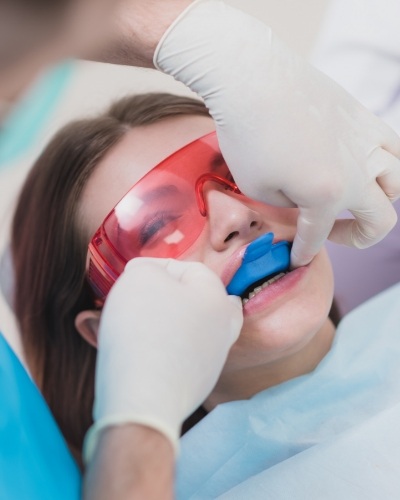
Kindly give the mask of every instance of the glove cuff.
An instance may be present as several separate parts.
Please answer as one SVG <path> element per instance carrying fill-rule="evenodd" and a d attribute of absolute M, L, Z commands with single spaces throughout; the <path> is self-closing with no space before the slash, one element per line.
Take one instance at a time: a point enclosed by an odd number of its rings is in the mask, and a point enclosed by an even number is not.
<path fill-rule="evenodd" d="M 153 58 L 153 63 L 156 69 L 160 71 L 164 70 L 159 66 L 157 61 L 159 53 L 164 42 L 174 28 L 181 22 L 183 18 L 187 16 L 189 12 L 195 8 L 198 4 L 209 0 L 195 0 L 185 9 L 181 13 L 168 28 L 159 41 L 155 50 Z"/>

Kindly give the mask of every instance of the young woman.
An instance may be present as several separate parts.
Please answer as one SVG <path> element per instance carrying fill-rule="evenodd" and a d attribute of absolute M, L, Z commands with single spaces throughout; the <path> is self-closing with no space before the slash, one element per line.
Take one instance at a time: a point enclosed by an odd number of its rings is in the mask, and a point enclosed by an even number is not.
<path fill-rule="evenodd" d="M 84 436 L 91 423 L 96 338 L 101 309 L 87 278 L 86 265 L 88 244 L 107 215 L 125 194 L 158 164 L 173 153 L 201 138 L 213 136 L 214 125 L 203 104 L 193 99 L 164 94 L 151 94 L 122 99 L 99 117 L 72 123 L 59 132 L 38 159 L 27 179 L 20 197 L 13 223 L 12 248 L 16 275 L 15 308 L 30 369 L 50 406 L 71 449 L 79 460 Z M 329 350 L 335 334 L 335 327 L 329 316 L 333 294 L 332 272 L 327 254 L 323 249 L 308 266 L 284 274 L 268 286 L 263 287 L 244 301 L 244 325 L 239 339 L 233 347 L 216 387 L 204 403 L 203 415 L 223 402 L 246 399 L 266 389 L 314 370 Z M 179 259 L 201 261 L 218 274 L 226 287 L 238 268 L 246 248 L 261 235 L 273 232 L 275 241 L 292 241 L 295 236 L 297 209 L 274 207 L 262 204 L 228 188 L 234 184 L 232 178 L 217 182 L 213 178 L 202 186 L 201 195 L 206 211 L 202 228 L 190 246 L 178 255 Z M 172 221 L 179 226 L 182 221 L 160 219 L 158 212 L 155 220 L 141 232 L 141 244 L 151 246 L 155 233 Z M 218 150 L 212 167 L 214 173 L 226 167 Z M 158 193 L 159 198 L 165 196 L 170 207 L 179 202 L 171 193 Z"/>

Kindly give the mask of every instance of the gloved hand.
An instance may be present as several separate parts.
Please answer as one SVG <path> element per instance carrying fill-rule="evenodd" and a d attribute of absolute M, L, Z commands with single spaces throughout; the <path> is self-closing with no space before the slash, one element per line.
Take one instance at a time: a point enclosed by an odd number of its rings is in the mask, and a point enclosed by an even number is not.
<path fill-rule="evenodd" d="M 217 0 L 198 0 L 185 10 L 170 27 L 161 39 L 154 56 L 154 65 L 188 86 L 203 98 L 216 123 L 221 150 L 240 189 L 248 196 L 278 206 L 298 206 L 300 210 L 296 235 L 292 249 L 292 266 L 306 265 L 319 250 L 327 237 L 336 242 L 363 248 L 378 242 L 391 230 L 398 218 L 391 204 L 400 194 L 400 138 L 386 125 L 362 106 L 339 86 L 284 46 L 263 23 Z M 350 209 L 356 220 L 334 220 L 343 209 Z"/>
<path fill-rule="evenodd" d="M 99 432 L 104 427 L 132 422 L 152 427 L 165 434 L 176 446 L 182 423 L 206 398 L 216 383 L 230 348 L 239 336 L 243 321 L 241 301 L 238 297 L 228 296 L 220 279 L 203 264 L 163 259 L 137 258 L 128 263 L 125 270 L 111 290 L 102 313 L 99 332 L 95 390 L 94 423 L 85 440 L 85 461 L 91 460 Z"/>

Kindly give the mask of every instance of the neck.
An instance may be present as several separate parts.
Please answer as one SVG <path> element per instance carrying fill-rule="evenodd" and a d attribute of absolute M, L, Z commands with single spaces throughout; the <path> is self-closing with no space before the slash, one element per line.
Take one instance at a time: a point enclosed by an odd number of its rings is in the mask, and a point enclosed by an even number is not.
<path fill-rule="evenodd" d="M 330 350 L 335 333 L 335 327 L 329 318 L 312 340 L 299 350 L 292 354 L 278 360 L 255 366 L 222 374 L 212 393 L 204 403 L 204 406 L 209 412 L 219 404 L 230 401 L 247 399 L 256 394 L 266 389 L 286 381 L 313 371 L 328 352 Z"/>

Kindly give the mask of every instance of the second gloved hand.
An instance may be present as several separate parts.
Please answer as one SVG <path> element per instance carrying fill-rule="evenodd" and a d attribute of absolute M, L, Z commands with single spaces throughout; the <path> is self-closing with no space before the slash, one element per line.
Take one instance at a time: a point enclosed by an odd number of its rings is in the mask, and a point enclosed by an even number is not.
<path fill-rule="evenodd" d="M 200 0 L 192 4 L 169 29 L 161 40 L 154 56 L 154 65 L 184 83 L 202 97 L 216 122 L 218 136 L 222 152 L 240 189 L 248 196 L 265 202 L 282 206 L 298 206 L 300 210 L 296 236 L 292 249 L 292 265 L 306 265 L 319 250 L 327 237 L 337 242 L 362 248 L 372 245 L 384 237 L 395 224 L 397 217 L 391 203 L 400 196 L 400 138 L 385 124 L 362 106 L 340 87 L 282 44 L 273 34 L 268 26 L 219 0 Z M 334 221 L 345 208 L 353 213 L 355 220 Z"/>
<path fill-rule="evenodd" d="M 98 343 L 94 415 L 95 424 L 88 433 L 85 445 L 85 457 L 88 461 L 93 453 L 99 432 L 104 427 L 132 422 L 155 428 L 166 435 L 174 445 L 178 441 L 181 424 L 206 398 L 216 383 L 230 348 L 239 335 L 243 320 L 240 298 L 227 295 L 221 280 L 203 264 L 165 259 L 138 258 L 130 262 L 111 290 L 102 313 Z"/>

